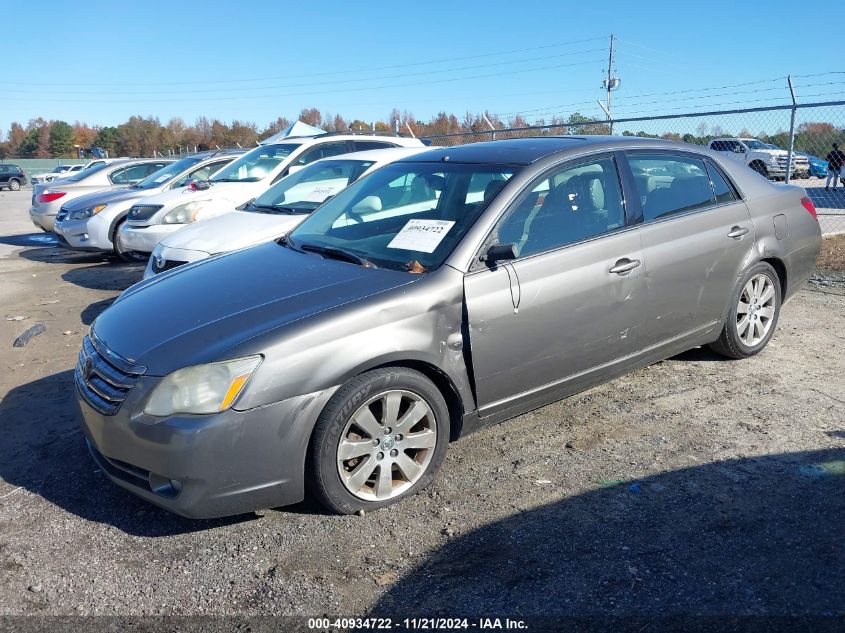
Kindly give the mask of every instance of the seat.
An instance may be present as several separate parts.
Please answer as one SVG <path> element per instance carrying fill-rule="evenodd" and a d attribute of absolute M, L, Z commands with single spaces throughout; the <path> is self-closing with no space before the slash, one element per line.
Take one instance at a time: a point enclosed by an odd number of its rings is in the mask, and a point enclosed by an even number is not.
<path fill-rule="evenodd" d="M 506 181 L 502 179 L 493 179 L 487 183 L 483 195 L 483 205 L 485 206 L 499 193 L 506 183 Z"/>
<path fill-rule="evenodd" d="M 706 177 L 698 176 L 677 176 L 672 181 L 669 187 L 656 189 L 648 195 L 644 209 L 646 219 L 655 219 L 668 214 L 692 210 L 710 204 L 712 200 L 712 193 L 709 181 Z"/>

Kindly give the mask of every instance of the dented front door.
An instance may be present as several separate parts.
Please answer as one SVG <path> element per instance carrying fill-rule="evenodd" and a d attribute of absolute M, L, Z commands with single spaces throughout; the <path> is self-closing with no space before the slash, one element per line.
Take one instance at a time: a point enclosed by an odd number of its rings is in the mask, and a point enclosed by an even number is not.
<path fill-rule="evenodd" d="M 508 409 L 521 401 L 541 399 L 544 393 L 563 395 L 577 390 L 585 377 L 599 373 L 612 375 L 617 361 L 637 351 L 639 344 L 639 315 L 643 307 L 642 254 L 638 227 L 629 229 L 467 274 L 465 278 L 465 298 L 467 309 L 472 362 L 480 414 L 484 416 Z"/>

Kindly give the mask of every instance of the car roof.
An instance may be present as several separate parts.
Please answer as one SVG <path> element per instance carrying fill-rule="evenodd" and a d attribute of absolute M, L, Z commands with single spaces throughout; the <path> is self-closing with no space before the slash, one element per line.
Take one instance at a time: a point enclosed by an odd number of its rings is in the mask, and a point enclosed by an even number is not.
<path fill-rule="evenodd" d="M 304 146 L 321 143 L 352 140 L 365 141 L 379 141 L 393 143 L 399 146 L 419 147 L 424 145 L 419 139 L 388 134 L 365 134 L 343 133 L 330 132 L 313 136 L 292 136 L 279 139 L 267 145 L 283 144 L 290 141 L 302 144 Z"/>
<path fill-rule="evenodd" d="M 450 147 L 433 148 L 423 153 L 405 159 L 401 162 L 443 162 L 527 165 L 554 154 L 584 150 L 614 150 L 623 145 L 627 148 L 677 149 L 688 144 L 668 140 L 643 138 L 630 136 L 606 136 L 602 135 L 568 136 L 545 136 L 482 142 Z M 701 146 L 690 146 L 691 149 L 702 150 Z"/>
<path fill-rule="evenodd" d="M 333 156 L 321 159 L 315 163 L 321 162 L 349 160 L 387 162 L 392 162 L 404 157 L 415 155 L 429 150 L 430 148 L 423 146 L 417 147 L 400 147 L 369 150 L 347 153 Z"/>

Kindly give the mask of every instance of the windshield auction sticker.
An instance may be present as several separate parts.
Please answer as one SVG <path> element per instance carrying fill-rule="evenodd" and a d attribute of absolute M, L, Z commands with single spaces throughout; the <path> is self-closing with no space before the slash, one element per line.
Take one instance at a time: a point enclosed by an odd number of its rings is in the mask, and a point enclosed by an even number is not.
<path fill-rule="evenodd" d="M 389 248 L 408 250 L 420 252 L 431 253 L 436 249 L 442 240 L 456 222 L 450 221 L 414 219 L 407 222 L 406 224 L 387 246 Z"/>

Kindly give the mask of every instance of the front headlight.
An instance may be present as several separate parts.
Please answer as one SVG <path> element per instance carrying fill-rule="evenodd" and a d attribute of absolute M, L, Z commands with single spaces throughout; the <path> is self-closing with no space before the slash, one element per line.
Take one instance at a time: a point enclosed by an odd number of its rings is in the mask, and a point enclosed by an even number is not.
<path fill-rule="evenodd" d="M 182 368 L 168 375 L 156 386 L 150 395 L 144 410 L 146 414 L 159 417 L 168 416 L 176 413 L 191 414 L 209 414 L 225 411 L 233 404 L 262 360 L 262 356 L 253 356 L 234 360 Z"/>
<path fill-rule="evenodd" d="M 205 204 L 209 202 L 207 199 L 200 201 L 194 201 L 186 204 L 180 205 L 176 207 L 165 215 L 162 221 L 165 224 L 186 224 L 195 221 L 197 214 L 201 211 Z"/>
<path fill-rule="evenodd" d="M 779 156 L 773 154 L 769 156 L 769 161 L 770 163 L 777 164 L 778 162 Z"/>
<path fill-rule="evenodd" d="M 108 206 L 106 204 L 101 204 L 95 206 L 77 210 L 70 212 L 68 218 L 70 219 L 81 220 L 89 218 L 99 213 Z"/>

